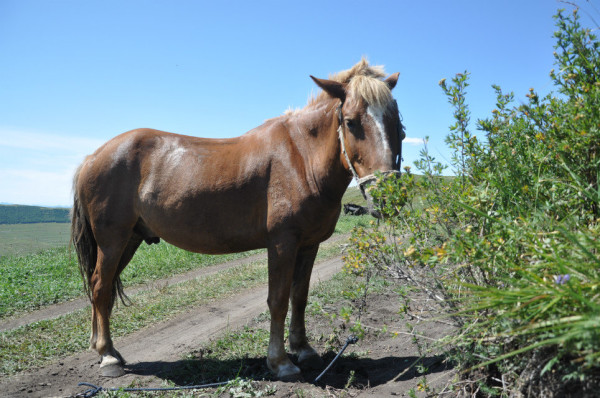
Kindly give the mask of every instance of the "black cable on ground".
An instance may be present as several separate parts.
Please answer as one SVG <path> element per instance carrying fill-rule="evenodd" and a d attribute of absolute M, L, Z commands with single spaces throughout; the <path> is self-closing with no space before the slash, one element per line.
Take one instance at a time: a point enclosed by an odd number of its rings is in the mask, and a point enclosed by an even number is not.
<path fill-rule="evenodd" d="M 328 371 L 341 355 L 350 344 L 354 344 L 358 342 L 358 338 L 356 336 L 352 335 L 347 338 L 347 339 L 345 344 L 340 351 L 336 356 L 317 378 L 315 378 L 314 383 L 317 383 L 324 374 Z"/>

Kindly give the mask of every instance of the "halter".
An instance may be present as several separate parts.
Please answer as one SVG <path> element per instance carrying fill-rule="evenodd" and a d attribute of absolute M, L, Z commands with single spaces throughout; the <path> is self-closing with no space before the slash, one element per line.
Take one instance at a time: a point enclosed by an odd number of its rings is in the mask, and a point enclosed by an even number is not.
<path fill-rule="evenodd" d="M 342 152 L 345 158 L 353 177 L 357 182 L 360 191 L 364 199 L 368 200 L 365 190 L 364 185 L 378 179 L 374 173 L 361 178 L 356 171 L 351 162 L 346 149 L 343 131 L 343 116 L 342 111 L 343 101 L 337 109 L 339 123 L 338 134 L 341 145 Z M 401 145 L 402 140 L 405 138 L 404 127 L 400 121 L 398 128 L 399 140 L 399 145 Z M 399 170 L 388 170 L 379 173 L 385 177 L 392 175 L 399 175 L 401 174 Z M 401 158 L 401 153 L 398 154 Z"/>

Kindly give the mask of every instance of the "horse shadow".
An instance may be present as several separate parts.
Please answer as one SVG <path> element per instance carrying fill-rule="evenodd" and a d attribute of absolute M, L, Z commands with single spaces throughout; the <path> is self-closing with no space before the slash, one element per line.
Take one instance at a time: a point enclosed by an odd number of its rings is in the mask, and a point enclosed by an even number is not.
<path fill-rule="evenodd" d="M 350 387 L 373 387 L 393 381 L 400 382 L 430 375 L 452 369 L 453 365 L 443 355 L 434 355 L 421 358 L 414 356 L 391 356 L 375 359 L 364 357 L 347 356 L 339 358 L 333 366 L 315 383 L 315 379 L 325 367 L 316 370 L 304 369 L 302 373 L 303 381 L 321 386 L 326 385 L 339 389 Z M 231 380 L 237 377 L 265 381 L 277 381 L 267 368 L 265 357 L 241 358 L 221 360 L 213 358 L 205 358 L 201 356 L 188 359 L 184 359 L 170 362 L 165 361 L 145 362 L 134 363 L 127 366 L 127 373 L 146 376 L 154 376 L 173 383 L 177 386 L 186 386 L 219 382 Z M 336 352 L 327 352 L 322 357 L 326 365 L 336 356 Z M 297 358 L 293 355 L 289 356 L 297 364 Z"/>

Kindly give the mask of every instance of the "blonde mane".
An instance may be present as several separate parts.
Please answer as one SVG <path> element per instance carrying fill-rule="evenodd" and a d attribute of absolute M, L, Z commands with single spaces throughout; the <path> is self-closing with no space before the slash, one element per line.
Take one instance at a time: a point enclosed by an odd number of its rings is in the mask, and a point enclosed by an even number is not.
<path fill-rule="evenodd" d="M 346 84 L 348 91 L 360 96 L 369 104 L 387 111 L 391 109 L 389 105 L 391 104 L 393 99 L 391 91 L 386 83 L 382 80 L 386 75 L 383 66 L 379 65 L 370 66 L 366 58 L 364 56 L 360 61 L 351 68 L 340 72 L 329 75 L 328 79 Z M 304 110 L 320 104 L 332 98 L 325 92 L 321 91 L 316 95 L 311 95 L 305 108 L 288 109 L 284 112 L 284 116 L 291 116 L 299 114 Z"/>
<path fill-rule="evenodd" d="M 329 79 L 342 83 L 347 84 L 348 91 L 360 96 L 369 104 L 381 108 L 386 108 L 393 98 L 390 90 L 386 83 L 382 80 L 386 75 L 383 66 L 377 65 L 373 66 L 369 65 L 368 60 L 363 57 L 358 63 L 351 68 L 329 76 Z M 318 96 L 311 100 L 310 104 L 317 102 L 329 97 L 325 92 L 321 92 Z"/>

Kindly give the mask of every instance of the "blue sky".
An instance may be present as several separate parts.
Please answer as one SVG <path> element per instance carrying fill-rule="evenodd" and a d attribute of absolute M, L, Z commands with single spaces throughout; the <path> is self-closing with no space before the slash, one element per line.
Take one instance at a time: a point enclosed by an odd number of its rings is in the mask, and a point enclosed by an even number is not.
<path fill-rule="evenodd" d="M 385 65 L 387 73 L 400 72 L 400 80 L 394 92 L 409 135 L 404 148 L 405 164 L 411 165 L 418 155 L 423 137 L 430 136 L 429 151 L 440 160 L 449 159 L 443 140 L 452 121 L 452 110 L 437 83 L 467 69 L 472 74 L 467 96 L 473 119 L 488 117 L 495 104 L 492 83 L 514 92 L 521 101 L 531 86 L 543 94 L 552 89 L 549 72 L 554 67 L 553 50 L 554 15 L 557 9 L 573 7 L 552 0 L 454 1 L 238 1 L 119 1 L 0 0 L 0 202 L 57 206 L 71 205 L 71 178 L 81 160 L 108 139 L 133 128 L 148 127 L 184 134 L 219 138 L 237 136 L 290 108 L 304 107 L 310 95 L 318 90 L 308 75 L 322 77 L 350 67 L 366 55 L 372 64 Z M 582 7 L 595 16 L 594 5 L 582 1 Z"/>

